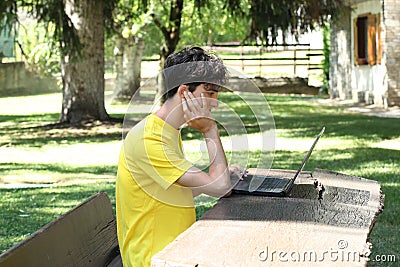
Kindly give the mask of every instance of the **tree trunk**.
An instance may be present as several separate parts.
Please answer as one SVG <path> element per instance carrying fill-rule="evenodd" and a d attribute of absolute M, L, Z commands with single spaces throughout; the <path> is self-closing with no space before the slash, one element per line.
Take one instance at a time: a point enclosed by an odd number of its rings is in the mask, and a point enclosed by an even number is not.
<path fill-rule="evenodd" d="M 114 53 L 115 57 L 115 66 L 116 78 L 115 82 L 114 95 L 119 95 L 122 90 L 123 92 L 124 76 L 124 72 L 123 74 L 124 68 L 123 61 L 124 53 L 124 44 L 125 40 L 121 35 L 117 35 L 115 41 Z"/>
<path fill-rule="evenodd" d="M 134 37 L 130 37 L 129 39 L 125 39 L 124 46 L 123 64 L 124 68 L 123 73 L 124 73 L 123 82 L 123 90 L 119 94 L 125 96 L 129 97 L 133 95 L 137 88 L 133 88 L 132 85 L 133 85 L 134 69 L 133 69 L 135 58 L 135 48 L 136 50 Z"/>
<path fill-rule="evenodd" d="M 141 78 L 141 66 L 142 56 L 144 52 L 145 39 L 144 36 L 137 36 L 126 39 L 120 37 L 118 43 L 120 44 L 123 57 L 122 64 L 122 70 L 117 69 L 117 83 L 116 81 L 117 89 L 116 87 L 118 97 L 122 98 L 127 97 L 132 97 L 136 92 L 140 86 Z"/>
<path fill-rule="evenodd" d="M 135 88 L 135 92 L 141 85 L 141 67 L 142 59 L 145 47 L 145 38 L 144 36 L 140 36 L 136 38 L 136 42 L 135 57 L 133 67 L 133 83 L 132 87 Z"/>
<path fill-rule="evenodd" d="M 164 42 L 161 48 L 160 53 L 160 63 L 163 65 L 167 57 L 175 51 L 180 39 L 181 19 L 182 21 L 183 4 L 184 0 L 176 0 L 171 2 L 169 21 L 170 25 L 171 25 L 168 29 L 164 27 L 161 29 L 163 33 L 164 37 Z"/>
<path fill-rule="evenodd" d="M 181 19 L 182 19 L 183 5 L 184 0 L 175 0 L 171 1 L 168 28 L 164 25 L 163 26 L 157 17 L 153 17 L 154 21 L 158 28 L 162 31 L 164 38 L 164 42 L 160 50 L 160 69 L 163 70 L 164 63 L 167 57 L 174 52 L 178 44 L 180 39 Z M 155 101 L 156 103 L 164 94 L 166 89 L 163 85 L 162 75 L 158 75 L 157 81 L 158 81 L 157 91 Z"/>
<path fill-rule="evenodd" d="M 108 120 L 109 117 L 105 109 L 104 96 L 104 28 L 103 1 L 79 0 L 66 0 L 65 8 L 73 23 L 78 35 L 81 45 L 80 55 L 74 58 L 68 53 L 63 55 L 62 62 L 63 98 L 62 109 L 59 122 L 77 124 L 90 120 Z"/>

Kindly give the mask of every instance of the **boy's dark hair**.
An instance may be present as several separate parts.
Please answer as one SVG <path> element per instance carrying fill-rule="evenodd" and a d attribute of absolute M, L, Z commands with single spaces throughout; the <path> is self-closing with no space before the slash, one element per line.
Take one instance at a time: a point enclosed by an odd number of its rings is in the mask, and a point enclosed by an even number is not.
<path fill-rule="evenodd" d="M 184 84 L 189 86 L 189 90 L 193 92 L 197 86 L 203 83 L 211 84 L 215 84 L 222 87 L 226 82 L 228 77 L 228 72 L 221 59 L 217 56 L 199 47 L 187 47 L 169 56 L 165 61 L 163 75 L 164 73 L 165 93 L 163 96 L 162 102 L 175 95 L 180 85 Z"/>

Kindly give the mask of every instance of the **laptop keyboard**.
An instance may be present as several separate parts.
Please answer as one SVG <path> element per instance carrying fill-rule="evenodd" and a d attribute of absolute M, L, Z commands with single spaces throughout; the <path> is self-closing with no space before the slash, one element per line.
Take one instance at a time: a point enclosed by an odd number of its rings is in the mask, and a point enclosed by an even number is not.
<path fill-rule="evenodd" d="M 263 182 L 257 190 L 268 191 L 268 190 L 279 189 L 284 188 L 288 182 L 289 179 L 281 178 L 272 178 L 266 177 Z"/>

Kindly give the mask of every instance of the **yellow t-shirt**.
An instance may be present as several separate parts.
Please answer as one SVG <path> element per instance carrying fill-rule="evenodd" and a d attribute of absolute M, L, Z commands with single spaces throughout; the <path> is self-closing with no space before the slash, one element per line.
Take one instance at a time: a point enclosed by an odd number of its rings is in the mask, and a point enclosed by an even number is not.
<path fill-rule="evenodd" d="M 150 266 L 151 257 L 162 249 L 195 222 L 195 214 L 192 191 L 175 183 L 192 165 L 184 157 L 182 150 L 182 144 L 180 132 L 155 115 L 151 115 L 132 128 L 125 139 L 119 158 L 116 188 L 116 210 L 118 239 L 124 267 L 135 266 Z"/>

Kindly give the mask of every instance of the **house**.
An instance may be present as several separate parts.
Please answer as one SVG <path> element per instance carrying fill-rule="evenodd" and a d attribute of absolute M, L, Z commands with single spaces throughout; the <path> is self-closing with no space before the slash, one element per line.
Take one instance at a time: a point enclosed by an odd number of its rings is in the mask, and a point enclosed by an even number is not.
<path fill-rule="evenodd" d="M 330 94 L 332 98 L 351 99 L 356 103 L 374 104 L 378 107 L 400 106 L 400 0 L 347 0 L 347 6 L 331 26 L 331 49 L 330 60 L 331 64 L 330 75 Z"/>

